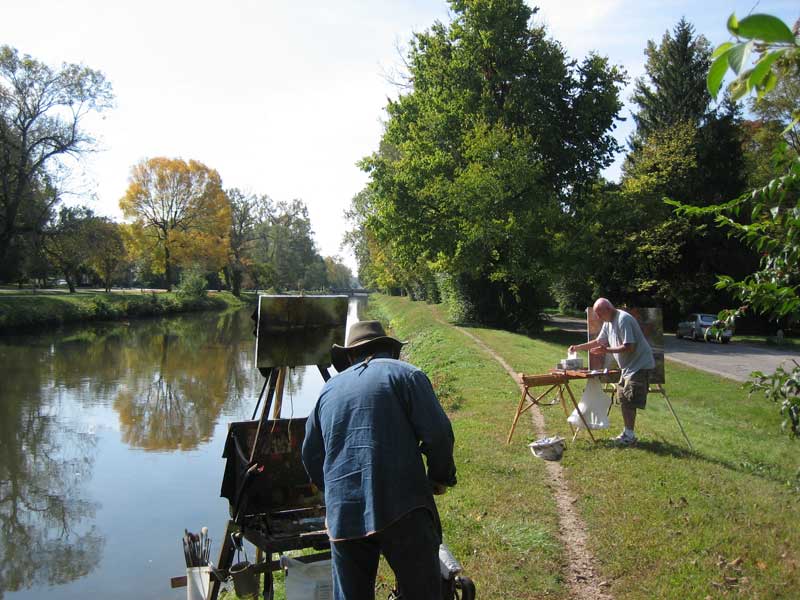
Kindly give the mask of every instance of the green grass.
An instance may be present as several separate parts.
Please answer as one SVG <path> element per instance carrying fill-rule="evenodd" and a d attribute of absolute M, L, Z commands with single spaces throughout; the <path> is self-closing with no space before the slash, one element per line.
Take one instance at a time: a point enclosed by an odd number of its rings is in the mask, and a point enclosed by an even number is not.
<path fill-rule="evenodd" d="M 249 300 L 245 297 L 238 299 L 228 292 L 212 293 L 201 299 L 182 299 L 175 293 L 142 293 L 137 291 L 117 292 L 79 291 L 73 294 L 67 292 L 49 291 L 45 293 L 34 293 L 28 290 L 17 292 L 8 290 L 0 294 L 0 332 L 56 326 L 64 323 L 95 320 L 106 321 L 145 316 L 156 316 L 201 310 L 219 310 L 231 307 L 242 307 Z"/>
<path fill-rule="evenodd" d="M 743 335 L 735 334 L 733 338 L 733 342 L 746 343 L 764 344 L 778 348 L 783 348 L 789 350 L 796 351 L 800 350 L 800 338 L 792 337 L 784 337 L 782 343 L 778 344 L 775 336 L 751 335 Z"/>
<path fill-rule="evenodd" d="M 665 389 L 696 450 L 690 453 L 662 397 L 651 393 L 646 411 L 638 413 L 637 432 L 641 440 L 636 448 L 617 449 L 606 440 L 623 427 L 618 409 L 612 411 L 612 429 L 599 435 L 606 439 L 595 445 L 584 435 L 570 446 L 563 459 L 566 475 L 590 534 L 590 543 L 615 598 L 715 598 L 724 595 L 752 598 L 795 598 L 800 578 L 797 566 L 800 559 L 800 507 L 797 487 L 798 444 L 781 433 L 777 407 L 757 398 L 749 398 L 737 383 L 667 362 Z M 517 370 L 530 373 L 544 372 L 566 353 L 566 346 L 583 338 L 566 332 L 550 332 L 537 339 L 500 331 L 476 328 L 471 330 L 504 357 Z M 560 407 L 545 409 L 548 431 L 566 436 L 570 433 Z"/>
<path fill-rule="evenodd" d="M 513 408 L 518 400 L 518 388 L 500 365 L 457 330 L 436 320 L 438 307 L 386 296 L 371 296 L 370 310 L 381 318 L 399 338 L 411 341 L 404 349 L 404 357 L 425 371 L 434 383 L 453 424 L 456 440 L 455 450 L 459 484 L 437 499 L 446 541 L 465 568 L 465 573 L 474 579 L 482 598 L 566 598 L 561 566 L 566 558 L 557 538 L 558 524 L 555 501 L 545 484 L 544 463 L 535 459 L 524 445 L 506 445 L 505 440 Z"/>

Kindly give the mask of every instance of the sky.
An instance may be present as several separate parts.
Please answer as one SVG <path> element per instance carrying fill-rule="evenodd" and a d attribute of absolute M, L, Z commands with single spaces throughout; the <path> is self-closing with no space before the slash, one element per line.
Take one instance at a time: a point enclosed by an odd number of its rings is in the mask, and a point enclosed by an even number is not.
<path fill-rule="evenodd" d="M 103 72 L 113 85 L 116 107 L 86 122 L 100 149 L 81 163 L 83 201 L 100 214 L 121 220 L 118 202 L 126 190 L 131 167 L 143 159 L 162 156 L 199 160 L 220 173 L 225 188 L 235 187 L 285 202 L 299 197 L 307 204 L 318 248 L 324 256 L 340 255 L 355 271 L 354 257 L 340 243 L 347 224 L 343 216 L 352 198 L 368 181 L 356 162 L 378 148 L 387 101 L 399 94 L 390 77 L 400 69 L 402 52 L 414 32 L 427 29 L 437 20 L 449 22 L 449 4 L 441 0 L 307 0 L 303 2 L 276 0 L 135 0 L 5 0 L 0 23 L 0 42 L 53 66 L 78 62 Z M 714 46 L 729 39 L 724 24 L 731 11 L 741 17 L 751 12 L 776 14 L 791 25 L 800 15 L 798 0 L 702 0 L 540 0 L 534 22 L 547 24 L 550 36 L 562 43 L 570 57 L 580 60 L 591 50 L 605 56 L 628 72 L 631 82 L 622 95 L 627 104 L 615 134 L 623 144 L 631 132 L 629 97 L 633 80 L 644 73 L 644 48 L 649 39 L 658 40 L 684 15 Z M 604 174 L 614 180 L 619 177 L 621 157 Z"/>

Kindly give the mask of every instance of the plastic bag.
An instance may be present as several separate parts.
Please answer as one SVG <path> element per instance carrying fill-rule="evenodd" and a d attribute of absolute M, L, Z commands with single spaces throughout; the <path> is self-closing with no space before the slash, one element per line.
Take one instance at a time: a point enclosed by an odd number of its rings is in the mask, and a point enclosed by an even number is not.
<path fill-rule="evenodd" d="M 286 600 L 329 600 L 333 598 L 332 587 L 332 566 L 330 560 L 326 560 L 307 564 L 282 554 L 280 561 L 282 567 L 287 568 L 286 583 Z"/>

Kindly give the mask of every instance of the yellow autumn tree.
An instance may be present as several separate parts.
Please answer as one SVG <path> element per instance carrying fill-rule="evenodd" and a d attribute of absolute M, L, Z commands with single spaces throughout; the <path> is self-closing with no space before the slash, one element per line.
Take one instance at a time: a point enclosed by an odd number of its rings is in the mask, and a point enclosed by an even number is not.
<path fill-rule="evenodd" d="M 124 216 L 132 221 L 127 233 L 135 238 L 135 245 L 142 258 L 148 257 L 156 272 L 164 273 L 168 290 L 172 288 L 175 266 L 199 265 L 209 271 L 217 271 L 226 263 L 229 247 L 229 234 L 231 226 L 230 204 L 223 190 L 218 172 L 197 161 L 158 157 L 141 161 L 132 168 L 128 188 L 120 203 Z"/>

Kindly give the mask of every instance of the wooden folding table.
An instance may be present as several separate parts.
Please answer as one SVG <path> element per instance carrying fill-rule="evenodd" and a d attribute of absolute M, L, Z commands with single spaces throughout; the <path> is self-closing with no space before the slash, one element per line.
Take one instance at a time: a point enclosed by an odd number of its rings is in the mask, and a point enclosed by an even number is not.
<path fill-rule="evenodd" d="M 565 415 L 569 416 L 565 396 L 569 398 L 575 410 L 578 414 L 592 440 L 596 441 L 569 385 L 570 381 L 576 379 L 587 379 L 595 377 L 611 378 L 620 376 L 618 370 L 591 371 L 585 370 L 563 370 L 555 369 L 545 374 L 527 375 L 522 373 L 518 373 L 518 379 L 522 388 L 522 395 L 515 414 L 507 440 L 510 443 L 518 421 L 521 414 L 535 406 L 551 406 L 559 402 L 564 410 Z M 542 388 L 546 388 L 544 392 L 535 395 L 531 392 L 531 388 Z M 570 424 L 574 440 L 579 430 Z M 545 402 L 552 391 L 554 395 L 550 400 Z"/>

